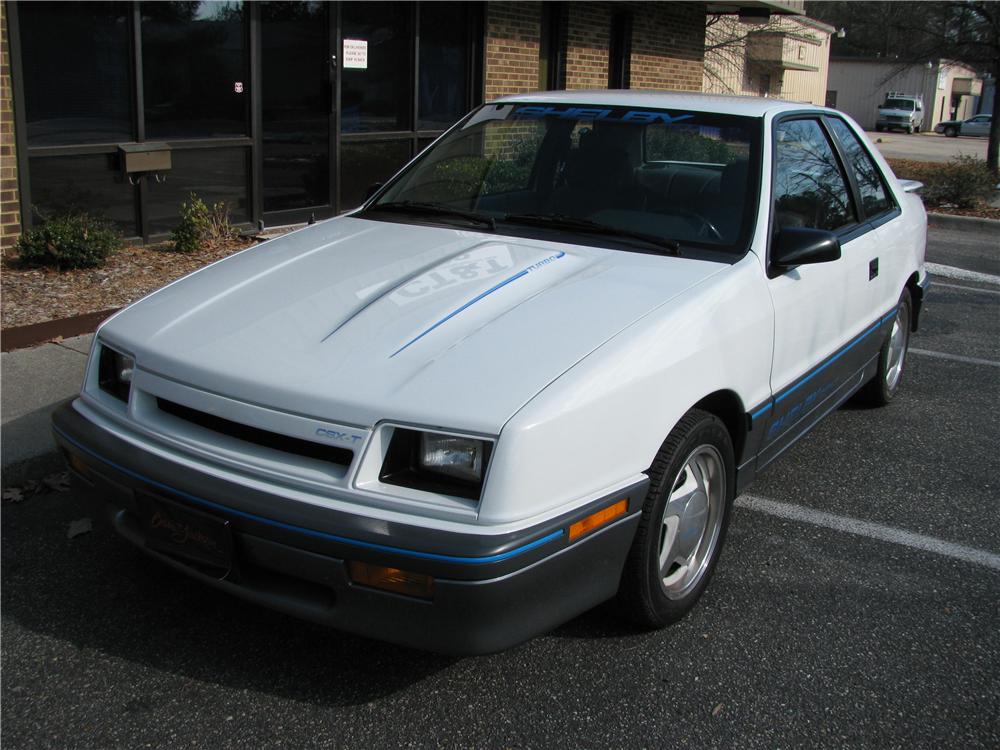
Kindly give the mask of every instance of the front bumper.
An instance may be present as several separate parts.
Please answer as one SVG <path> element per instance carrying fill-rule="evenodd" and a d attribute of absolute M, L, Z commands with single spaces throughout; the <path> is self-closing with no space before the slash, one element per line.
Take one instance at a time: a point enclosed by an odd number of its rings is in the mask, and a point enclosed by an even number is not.
<path fill-rule="evenodd" d="M 507 648 L 553 628 L 614 595 L 637 526 L 648 482 L 640 482 L 568 514 L 529 528 L 506 534 L 460 533 L 382 521 L 304 503 L 227 480 L 157 456 L 97 426 L 67 402 L 53 414 L 55 440 L 70 459 L 78 484 L 119 534 L 155 558 L 214 587 L 287 614 L 366 636 L 424 649 L 457 654 L 489 653 Z M 136 492 L 160 497 L 230 522 L 237 573 L 219 579 L 175 557 L 149 548 L 136 507 Z M 350 581 L 348 560 L 389 566 L 434 576 L 434 598 L 425 600 L 373 589 Z M 571 544 L 567 536 L 569 524 L 626 497 L 628 510 L 622 518 Z"/>

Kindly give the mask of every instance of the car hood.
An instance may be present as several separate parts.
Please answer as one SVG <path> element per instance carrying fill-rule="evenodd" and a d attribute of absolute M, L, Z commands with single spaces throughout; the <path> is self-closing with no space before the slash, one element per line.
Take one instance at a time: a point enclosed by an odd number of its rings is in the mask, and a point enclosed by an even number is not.
<path fill-rule="evenodd" d="M 101 329 L 100 336 L 136 355 L 137 367 L 204 390 L 264 406 L 346 424 L 368 426 L 385 419 L 494 433 L 528 400 L 597 347 L 649 311 L 727 267 L 720 263 L 555 243 L 468 231 L 343 217 L 321 223 L 246 250 L 165 287 L 114 317 Z"/>

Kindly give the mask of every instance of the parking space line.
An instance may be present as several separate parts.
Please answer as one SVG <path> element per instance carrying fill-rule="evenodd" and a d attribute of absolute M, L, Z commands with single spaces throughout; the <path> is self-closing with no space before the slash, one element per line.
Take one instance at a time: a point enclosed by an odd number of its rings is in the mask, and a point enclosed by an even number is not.
<path fill-rule="evenodd" d="M 907 353 L 935 358 L 960 362 L 970 364 L 985 365 L 987 366 L 1000 367 L 1000 362 L 992 360 L 963 356 L 910 347 Z"/>
<path fill-rule="evenodd" d="M 944 288 L 961 290 L 973 292 L 978 292 L 996 295 L 1000 295 L 1000 290 L 987 289 L 940 282 L 936 282 L 932 285 L 936 288 Z"/>
<path fill-rule="evenodd" d="M 973 271 L 951 266 L 928 262 L 925 265 L 927 271 L 933 275 L 962 280 L 979 282 L 1000 285 L 1000 276 Z"/>
<path fill-rule="evenodd" d="M 876 523 L 829 513 L 801 506 L 776 501 L 752 495 L 742 495 L 735 500 L 736 506 L 793 521 L 797 521 L 928 552 L 984 567 L 1000 572 L 1000 555 L 983 550 Z"/>

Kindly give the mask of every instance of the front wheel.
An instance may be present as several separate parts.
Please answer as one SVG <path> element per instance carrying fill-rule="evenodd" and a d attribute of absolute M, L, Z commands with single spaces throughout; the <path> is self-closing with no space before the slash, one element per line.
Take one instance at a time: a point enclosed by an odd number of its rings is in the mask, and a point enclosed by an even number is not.
<path fill-rule="evenodd" d="M 944 129 L 944 135 L 947 137 L 957 137 L 958 133 L 957 127 L 949 126 Z"/>
<path fill-rule="evenodd" d="M 717 562 L 728 524 L 735 484 L 734 452 L 726 426 L 713 414 L 693 409 L 685 415 L 663 443 L 649 471 L 650 483 L 639 526 L 624 569 L 618 598 L 631 618 L 645 627 L 661 628 L 680 619 L 695 605 L 705 588 Z"/>
<path fill-rule="evenodd" d="M 912 311 L 912 303 L 909 290 L 904 289 L 897 306 L 891 329 L 880 351 L 876 376 L 864 386 L 859 394 L 863 401 L 873 406 L 885 406 L 895 397 L 901 383 L 908 350 Z"/>

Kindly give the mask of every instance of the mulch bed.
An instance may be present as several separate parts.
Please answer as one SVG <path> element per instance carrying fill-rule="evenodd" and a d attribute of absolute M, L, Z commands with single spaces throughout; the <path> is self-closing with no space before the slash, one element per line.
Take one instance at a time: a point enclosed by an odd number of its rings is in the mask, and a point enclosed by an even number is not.
<path fill-rule="evenodd" d="M 22 268 L 15 257 L 4 257 L 0 266 L 0 300 L 2 328 L 7 329 L 122 307 L 174 280 L 217 260 L 255 244 L 254 239 L 240 239 L 206 247 L 192 253 L 183 254 L 172 251 L 169 244 L 126 247 L 110 257 L 102 268 L 82 269 L 63 271 L 41 268 Z"/>

